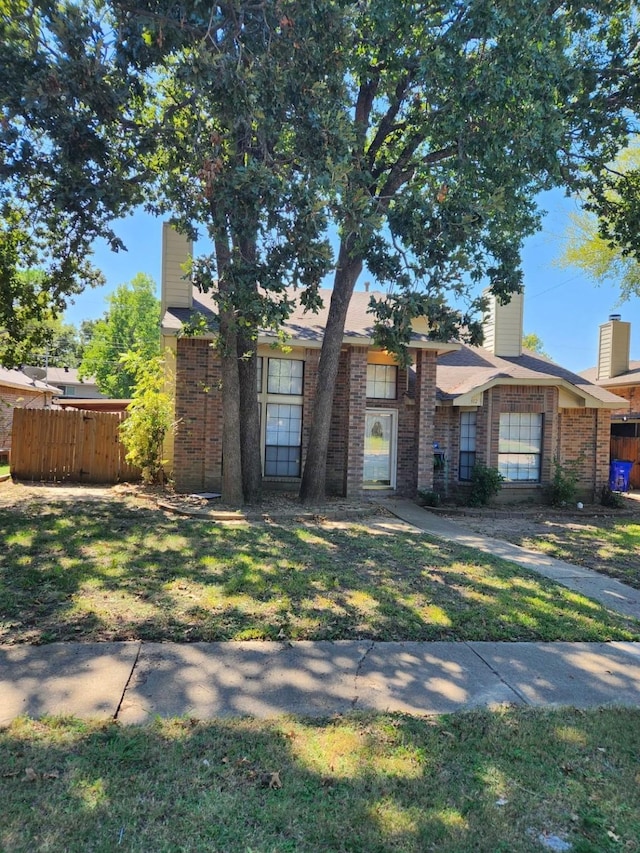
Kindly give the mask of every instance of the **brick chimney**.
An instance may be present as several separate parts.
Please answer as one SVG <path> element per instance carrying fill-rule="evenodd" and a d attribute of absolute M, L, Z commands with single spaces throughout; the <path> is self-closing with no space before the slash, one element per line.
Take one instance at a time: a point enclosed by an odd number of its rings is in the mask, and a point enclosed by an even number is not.
<path fill-rule="evenodd" d="M 163 226 L 162 241 L 161 298 L 163 317 L 167 308 L 192 308 L 192 286 L 190 278 L 186 277 L 182 265 L 192 257 L 193 247 L 192 241 L 176 231 L 170 223 L 164 222 Z"/>
<path fill-rule="evenodd" d="M 512 293 L 510 302 L 506 304 L 500 304 L 499 300 L 487 289 L 483 294 L 488 301 L 488 308 L 483 320 L 484 347 L 498 357 L 518 357 L 522 355 L 523 321 L 523 313 L 524 293 Z"/>
<path fill-rule="evenodd" d="M 630 344 L 630 322 L 622 322 L 620 314 L 611 314 L 607 322 L 601 325 L 599 329 L 599 338 L 597 376 L 597 381 L 610 379 L 628 372 L 629 368 Z"/>

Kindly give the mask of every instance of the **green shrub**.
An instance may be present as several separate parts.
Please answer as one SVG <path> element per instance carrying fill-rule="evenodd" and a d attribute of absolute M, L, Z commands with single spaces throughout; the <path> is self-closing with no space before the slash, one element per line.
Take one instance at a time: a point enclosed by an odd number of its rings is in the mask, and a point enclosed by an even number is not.
<path fill-rule="evenodd" d="M 484 506 L 488 504 L 490 500 L 500 492 L 502 483 L 505 479 L 497 469 L 488 467 L 481 463 L 477 463 L 472 470 L 471 485 L 471 489 L 468 502 L 470 506 Z"/>
<path fill-rule="evenodd" d="M 577 493 L 578 471 L 579 460 L 563 466 L 555 456 L 553 462 L 553 475 L 550 483 L 546 490 L 547 501 L 551 506 L 560 507 L 575 502 Z"/>
<path fill-rule="evenodd" d="M 625 505 L 622 496 L 610 488 L 608 484 L 602 485 L 600 496 L 600 502 L 602 506 L 612 508 L 621 508 Z"/>
<path fill-rule="evenodd" d="M 165 438 L 173 426 L 171 400 L 164 390 L 164 360 L 158 357 L 149 359 L 136 351 L 131 351 L 121 356 L 121 361 L 137 377 L 131 404 L 127 407 L 128 417 L 120 426 L 122 441 L 127 449 L 126 460 L 141 468 L 143 482 L 151 484 L 164 482 L 164 473 L 163 446 Z"/>
<path fill-rule="evenodd" d="M 419 505 L 430 507 L 437 507 L 441 505 L 441 496 L 435 491 L 423 489 L 419 489 L 417 493 Z"/>

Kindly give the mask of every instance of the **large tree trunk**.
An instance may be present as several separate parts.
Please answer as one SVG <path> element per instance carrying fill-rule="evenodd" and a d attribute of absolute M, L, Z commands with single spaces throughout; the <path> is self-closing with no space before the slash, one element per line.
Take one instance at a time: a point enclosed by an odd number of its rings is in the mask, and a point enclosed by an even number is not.
<path fill-rule="evenodd" d="M 251 504 L 260 502 L 262 495 L 262 472 L 260 438 L 260 424 L 257 400 L 257 343 L 239 331 L 237 337 L 240 403 L 240 427 L 242 482 L 245 502 Z"/>
<path fill-rule="evenodd" d="M 229 246 L 225 235 L 219 234 L 215 240 L 215 245 L 219 278 L 218 284 L 219 298 L 219 343 L 218 347 L 221 360 L 223 425 L 222 434 L 222 501 L 233 506 L 241 506 L 243 501 L 240 431 L 240 389 L 237 350 L 237 325 L 233 309 L 228 298 L 228 286 L 225 280 L 225 276 L 230 260 Z"/>
<path fill-rule="evenodd" d="M 233 506 L 239 506 L 243 504 L 240 428 L 240 389 L 236 337 L 235 317 L 227 310 L 220 310 L 220 327 L 221 343 L 220 350 L 222 366 L 222 396 L 223 418 L 222 445 L 222 501 Z"/>
<path fill-rule="evenodd" d="M 247 332 L 244 324 L 237 328 L 237 347 L 239 378 L 240 430 L 242 481 L 245 502 L 252 504 L 260 502 L 262 495 L 262 472 L 260 446 L 260 424 L 257 400 L 257 337 L 258 331 L 252 319 L 250 328 L 253 335 Z M 244 232 L 237 235 L 237 243 L 243 263 L 249 267 L 255 267 L 258 224 L 251 216 L 247 215 L 243 223 Z M 257 298 L 257 281 L 245 285 L 251 294 Z"/>
<path fill-rule="evenodd" d="M 343 240 L 341 244 L 327 323 L 324 334 L 318 372 L 317 384 L 307 453 L 300 491 L 300 501 L 309 503 L 322 501 L 325 496 L 327 458 L 335 387 L 348 307 L 364 262 L 361 257 L 351 258 L 349 240 Z"/>

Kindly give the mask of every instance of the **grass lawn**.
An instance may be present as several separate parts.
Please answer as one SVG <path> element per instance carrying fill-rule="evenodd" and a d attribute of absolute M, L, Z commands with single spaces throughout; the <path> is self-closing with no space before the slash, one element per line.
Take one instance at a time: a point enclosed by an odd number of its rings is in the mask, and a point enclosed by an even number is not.
<path fill-rule="evenodd" d="M 0 477 L 7 475 L 9 475 L 10 471 L 10 466 L 7 464 L 0 464 Z"/>
<path fill-rule="evenodd" d="M 113 500 L 104 502 L 36 503 L 0 508 L 0 643 L 142 639 L 148 640 L 203 641 L 230 639 L 305 639 L 598 641 L 640 639 L 640 623 L 610 613 L 590 600 L 548 580 L 490 556 L 414 534 L 375 534 L 360 526 L 304 525 L 224 527 L 207 520 L 174 517 L 149 509 Z"/>
<path fill-rule="evenodd" d="M 364 853 L 540 853 L 546 849 L 590 853 L 640 850 L 640 712 L 628 710 L 576 711 L 513 709 L 428 719 L 378 715 L 309 722 L 285 718 L 274 722 L 163 720 L 144 728 L 51 719 L 38 722 L 19 720 L 0 734 L 0 789 L 2 797 L 0 848 L 7 853 L 111 851 L 170 853 L 177 851 L 240 853 L 316 853 L 327 851 L 360 851 Z"/>
<path fill-rule="evenodd" d="M 564 525 L 547 524 L 544 535 L 524 538 L 517 543 L 538 550 L 557 558 L 583 565 L 610 576 L 640 590 L 640 523 L 637 519 L 619 518 L 621 519 L 603 518 L 598 520 L 597 524 L 588 523 Z"/>

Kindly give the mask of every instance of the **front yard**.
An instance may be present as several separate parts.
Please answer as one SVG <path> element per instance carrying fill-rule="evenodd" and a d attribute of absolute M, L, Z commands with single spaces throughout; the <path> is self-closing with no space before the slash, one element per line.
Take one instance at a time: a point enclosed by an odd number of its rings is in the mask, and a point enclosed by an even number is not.
<path fill-rule="evenodd" d="M 546 850 L 598 853 L 640 850 L 639 792 L 640 711 L 628 709 L 536 710 L 520 706 L 423 719 L 394 715 L 350 715 L 323 720 L 164 720 L 142 728 L 66 719 L 17 720 L 0 732 L 1 849 L 11 853 L 64 850 L 73 853 L 120 849 L 134 853 L 212 850 L 230 853 L 300 853 L 359 851 L 369 853 L 542 853 Z M 450 640 L 639 640 L 640 625 L 560 586 L 497 559 L 410 533 L 371 532 L 365 525 L 327 522 L 229 526 L 166 514 L 134 498 L 97 492 L 77 500 L 14 499 L 15 487 L 0 482 L 0 643 L 142 639 L 183 641 L 254 638 L 352 638 Z"/>
<path fill-rule="evenodd" d="M 491 511 L 466 516 L 462 519 L 467 526 L 480 533 L 502 539 L 593 570 L 617 579 L 640 590 L 640 498 L 625 497 L 621 511 L 609 511 L 598 506 L 587 506 L 581 511 L 575 509 L 557 510 L 546 508 L 531 509 L 525 512 L 517 510 L 508 516 L 504 512 L 499 514 Z"/>
<path fill-rule="evenodd" d="M 49 502 L 32 501 L 0 506 L 0 535 L 5 546 L 0 556 L 0 643 L 32 643 L 142 639 L 190 642 L 235 639 L 305 639 L 591 641 L 640 639 L 640 623 L 616 615 L 581 595 L 499 559 L 416 534 L 372 532 L 362 524 L 329 522 L 226 526 L 207 520 L 172 516 L 126 496 L 105 499 Z"/>

